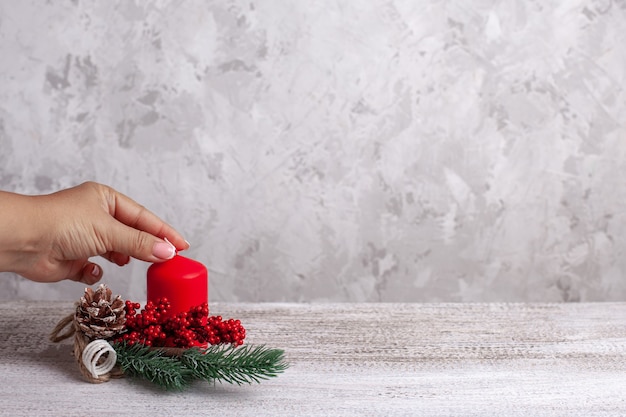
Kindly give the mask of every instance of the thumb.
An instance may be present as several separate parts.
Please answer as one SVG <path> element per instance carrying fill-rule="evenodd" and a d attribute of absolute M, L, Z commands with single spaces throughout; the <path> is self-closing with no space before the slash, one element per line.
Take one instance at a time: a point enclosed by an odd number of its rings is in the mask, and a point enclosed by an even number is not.
<path fill-rule="evenodd" d="M 127 226 L 121 223 L 116 223 L 114 227 L 109 228 L 108 250 L 128 255 L 134 258 L 149 262 L 159 262 L 173 258 L 176 254 L 176 247 L 166 239 L 162 239 L 146 232 Z"/>

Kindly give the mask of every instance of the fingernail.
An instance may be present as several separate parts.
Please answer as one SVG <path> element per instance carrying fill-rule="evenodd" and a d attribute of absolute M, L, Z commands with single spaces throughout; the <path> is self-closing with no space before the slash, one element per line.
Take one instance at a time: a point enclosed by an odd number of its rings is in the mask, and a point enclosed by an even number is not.
<path fill-rule="evenodd" d="M 190 241 L 189 243 L 186 239 L 185 242 L 187 244 L 188 248 L 191 246 Z"/>
<path fill-rule="evenodd" d="M 93 265 L 92 272 L 91 270 L 91 275 L 95 277 L 98 277 L 100 273 L 100 267 L 97 265 Z"/>
<path fill-rule="evenodd" d="M 167 241 L 165 242 L 157 242 L 153 247 L 152 254 L 157 258 L 166 260 L 171 259 L 175 256 L 176 250 L 174 246 Z"/>

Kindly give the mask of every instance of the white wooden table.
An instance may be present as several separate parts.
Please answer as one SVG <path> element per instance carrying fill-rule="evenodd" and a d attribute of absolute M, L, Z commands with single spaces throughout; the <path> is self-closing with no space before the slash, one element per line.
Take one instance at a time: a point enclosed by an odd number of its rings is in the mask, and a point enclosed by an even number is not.
<path fill-rule="evenodd" d="M 183 393 L 170 393 L 127 379 L 95 385 L 83 382 L 73 359 L 69 342 L 54 344 L 48 342 L 47 335 L 58 320 L 73 309 L 72 303 L 9 302 L 0 304 L 0 414 L 10 416 L 184 416 L 201 415 L 224 416 L 256 416 L 425 415 L 605 416 L 626 415 L 626 303 L 532 304 L 211 304 L 211 313 L 241 319 L 248 332 L 247 342 L 285 349 L 291 367 L 277 378 L 249 386 L 214 385 L 198 383 Z"/>

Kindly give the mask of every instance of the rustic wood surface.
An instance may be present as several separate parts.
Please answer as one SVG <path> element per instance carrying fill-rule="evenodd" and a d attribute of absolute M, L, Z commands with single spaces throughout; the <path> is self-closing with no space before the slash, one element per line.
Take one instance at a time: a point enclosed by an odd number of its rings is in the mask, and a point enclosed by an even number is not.
<path fill-rule="evenodd" d="M 73 359 L 69 342 L 51 344 L 46 337 L 59 319 L 72 310 L 72 303 L 44 302 L 10 302 L 0 304 L 0 414 L 10 416 L 90 416 L 111 415 L 190 416 L 195 415 L 232 416 L 309 416 L 373 415 L 442 416 L 454 415 L 541 416 L 573 415 L 582 416 L 626 415 L 626 303 L 532 304 L 211 304 L 211 313 L 241 319 L 248 332 L 247 342 L 285 349 L 291 367 L 277 378 L 253 385 L 239 386 L 199 383 L 183 393 L 168 393 L 128 378 L 95 385 L 83 382 Z"/>

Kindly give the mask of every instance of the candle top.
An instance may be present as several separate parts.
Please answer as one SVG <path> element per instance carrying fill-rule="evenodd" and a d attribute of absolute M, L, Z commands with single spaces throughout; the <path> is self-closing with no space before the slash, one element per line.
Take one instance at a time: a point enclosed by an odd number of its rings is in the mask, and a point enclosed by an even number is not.
<path fill-rule="evenodd" d="M 177 255 L 173 258 L 164 262 L 152 264 L 148 269 L 148 275 L 159 274 L 157 275 L 167 276 L 178 279 L 193 278 L 197 277 L 200 274 L 207 274 L 207 269 L 202 263 L 179 255 Z"/>

